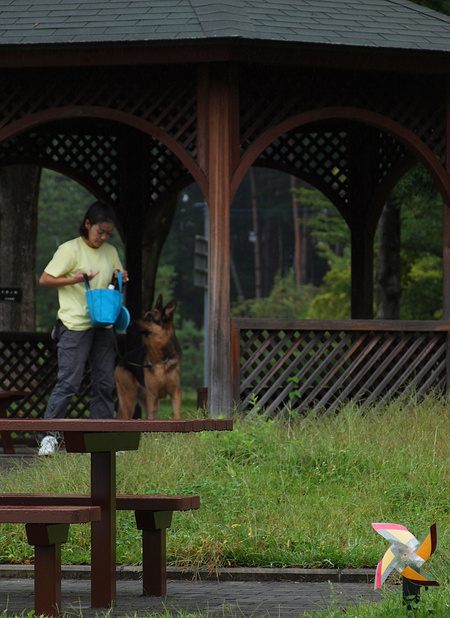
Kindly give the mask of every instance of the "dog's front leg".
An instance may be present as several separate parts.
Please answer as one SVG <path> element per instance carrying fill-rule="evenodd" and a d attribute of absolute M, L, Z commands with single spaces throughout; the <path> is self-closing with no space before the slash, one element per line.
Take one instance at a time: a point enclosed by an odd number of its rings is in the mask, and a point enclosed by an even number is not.
<path fill-rule="evenodd" d="M 148 392 L 146 400 L 146 411 L 148 420 L 156 420 L 159 409 L 159 397 L 155 396 Z"/>
<path fill-rule="evenodd" d="M 181 407 L 182 395 L 182 391 L 181 386 L 179 389 L 178 387 L 171 397 L 171 401 L 173 409 L 174 415 L 174 419 L 176 420 L 180 420 L 181 418 Z"/>

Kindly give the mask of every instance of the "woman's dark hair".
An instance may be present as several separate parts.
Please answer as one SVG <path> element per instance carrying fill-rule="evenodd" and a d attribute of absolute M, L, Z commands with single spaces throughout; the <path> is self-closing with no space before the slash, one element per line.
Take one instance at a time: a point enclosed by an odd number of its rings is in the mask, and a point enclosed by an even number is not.
<path fill-rule="evenodd" d="M 88 230 L 85 225 L 86 220 L 89 220 L 91 226 L 100 223 L 108 222 L 116 224 L 116 215 L 114 209 L 108 205 L 100 201 L 96 201 L 89 207 L 84 216 L 78 232 L 83 238 L 88 238 Z"/>

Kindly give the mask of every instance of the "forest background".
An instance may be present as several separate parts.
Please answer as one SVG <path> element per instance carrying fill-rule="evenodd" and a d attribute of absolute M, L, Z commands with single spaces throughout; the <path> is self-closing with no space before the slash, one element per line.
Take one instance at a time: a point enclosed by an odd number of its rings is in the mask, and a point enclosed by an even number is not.
<path fill-rule="evenodd" d="M 318 191 L 292 176 L 261 168 L 252 168 L 240 187 L 231 207 L 231 313 L 232 317 L 309 318 L 350 318 L 350 237 L 348 227 L 334 206 Z M 402 178 L 391 195 L 380 220 L 375 247 L 375 316 L 379 318 L 406 319 L 440 319 L 442 315 L 442 200 L 426 170 L 419 163 Z M 203 386 L 204 309 L 205 289 L 195 285 L 195 257 L 196 237 L 207 236 L 207 207 L 197 185 L 191 185 L 180 193 L 174 222 L 160 257 L 155 288 L 155 297 L 162 292 L 165 302 L 176 296 L 179 304 L 176 314 L 177 333 L 184 352 L 183 381 L 186 386 Z M 49 170 L 42 170 L 39 184 L 36 259 L 36 331 L 50 331 L 54 323 L 57 309 L 57 297 L 53 290 L 38 288 L 38 278 L 59 244 L 75 236 L 85 210 L 94 199 L 87 190 L 68 178 Z M 450 15 L 450 0 L 423 0 L 416 3 Z M 123 245 L 117 232 L 112 240 L 123 256 Z M 1 180 L 5 170 L 0 170 L 0 210 L 5 183 Z M 391 252 L 385 251 L 388 239 Z"/>

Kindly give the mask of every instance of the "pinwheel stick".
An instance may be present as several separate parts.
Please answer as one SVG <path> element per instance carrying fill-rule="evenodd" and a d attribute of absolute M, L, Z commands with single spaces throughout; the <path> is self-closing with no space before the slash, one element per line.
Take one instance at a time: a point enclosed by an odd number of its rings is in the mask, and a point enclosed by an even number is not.
<path fill-rule="evenodd" d="M 413 609 L 413 605 L 416 606 L 420 601 L 420 588 L 421 587 L 404 577 L 402 577 L 402 585 L 403 601 L 403 605 L 406 605 L 408 611 Z"/>

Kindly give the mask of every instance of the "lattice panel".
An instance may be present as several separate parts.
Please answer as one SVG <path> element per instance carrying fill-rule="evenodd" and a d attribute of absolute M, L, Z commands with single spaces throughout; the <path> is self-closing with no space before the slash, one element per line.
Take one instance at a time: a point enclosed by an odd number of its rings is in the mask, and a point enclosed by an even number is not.
<path fill-rule="evenodd" d="M 240 342 L 240 398 L 243 410 L 248 409 L 250 397 L 256 395 L 266 417 L 272 417 L 285 414 L 290 408 L 300 414 L 312 410 L 328 413 L 332 412 L 343 402 L 349 400 L 359 401 L 363 408 L 377 401 L 382 402 L 394 396 L 414 392 L 419 395 L 430 392 L 440 392 L 444 390 L 446 381 L 446 332 L 427 332 L 403 331 L 389 332 L 328 330 L 315 331 L 251 329 L 241 331 Z"/>
<path fill-rule="evenodd" d="M 189 175 L 183 163 L 176 157 L 172 154 L 170 150 L 160 143 L 155 141 L 154 147 L 152 149 L 152 155 L 150 169 L 150 181 L 152 189 L 150 197 L 154 202 L 174 186 L 178 186 L 178 182 L 181 178 L 185 178 Z"/>
<path fill-rule="evenodd" d="M 114 202 L 117 198 L 118 182 L 118 164 L 117 137 L 113 135 L 100 135 L 80 133 L 79 128 L 74 132 L 70 131 L 64 132 L 49 125 L 35 129 L 29 134 L 17 136 L 0 144 L 0 165 L 19 163 L 31 163 L 61 171 L 92 187 L 96 187 L 98 193 Z"/>
<path fill-rule="evenodd" d="M 71 176 L 92 189 L 96 188 L 98 194 L 114 203 L 118 198 L 118 188 L 120 173 L 119 167 L 118 138 L 111 126 L 107 132 L 104 127 L 99 127 L 99 133 L 95 133 L 93 127 L 80 133 L 80 127 L 46 125 L 37 128 L 27 134 L 21 134 L 0 144 L 0 165 L 19 163 L 31 163 L 51 168 Z M 151 199 L 155 201 L 167 192 L 181 178 L 187 176 L 186 168 L 163 144 L 149 137 L 151 158 L 149 167 L 150 183 L 152 188 Z"/>
<path fill-rule="evenodd" d="M 0 128 L 33 114 L 63 107 L 80 106 L 102 107 L 126 113 L 156 125 L 175 139 L 195 157 L 197 146 L 197 120 L 196 73 L 187 67 L 180 69 L 171 66 L 170 78 L 167 71 L 156 68 L 127 67 L 122 69 L 116 67 L 113 69 L 105 68 L 100 71 L 94 68 L 72 69 L 73 70 L 45 69 L 10 73 L 5 70 L 0 81 Z"/>
<path fill-rule="evenodd" d="M 258 163 L 265 165 L 271 164 L 279 169 L 283 169 L 307 181 L 312 181 L 315 186 L 325 186 L 342 200 L 347 199 L 348 185 L 348 170 L 346 132 L 330 132 L 322 133 L 306 132 L 293 132 L 279 138 L 267 147 L 258 159 Z"/>
<path fill-rule="evenodd" d="M 55 345 L 48 334 L 22 333 L 0 333 L 0 390 L 12 390 L 29 391 L 28 395 L 18 403 L 12 403 L 7 412 L 10 417 L 43 418 L 49 396 L 56 382 L 57 370 L 57 354 Z M 80 390 L 68 405 L 68 416 L 77 418 L 88 416 L 90 387 L 89 370 L 87 366 Z"/>
<path fill-rule="evenodd" d="M 348 195 L 349 170 L 348 165 L 348 131 L 338 129 L 341 123 L 335 122 L 337 128 L 333 131 L 328 129 L 321 133 L 305 131 L 294 131 L 282 136 L 269 145 L 258 159 L 257 163 L 262 166 L 275 167 L 297 176 L 323 190 L 327 188 L 327 194 L 335 196 L 335 203 L 346 202 Z M 386 177 L 394 165 L 407 156 L 408 152 L 405 146 L 388 134 L 375 131 L 371 142 L 376 145 L 373 149 L 376 159 L 372 168 L 373 174 L 371 179 L 373 183 L 369 193 L 374 192 Z"/>
<path fill-rule="evenodd" d="M 242 73 L 240 85 L 241 105 L 241 148 L 244 152 L 262 133 L 293 116 L 312 110 L 331 107 L 350 107 L 371 111 L 391 119 L 415 133 L 443 163 L 445 151 L 445 109 L 446 93 L 441 79 L 424 78 L 410 74 L 406 76 L 395 75 L 388 79 L 382 74 L 369 74 L 338 71 L 331 72 L 316 70 L 309 72 L 305 70 L 297 74 L 293 69 L 285 71 L 278 69 L 270 73 L 266 68 L 263 74 L 253 67 L 251 73 Z"/>

